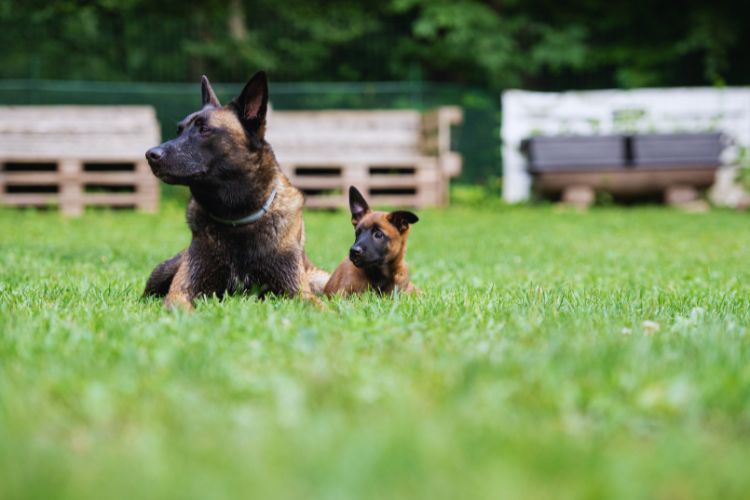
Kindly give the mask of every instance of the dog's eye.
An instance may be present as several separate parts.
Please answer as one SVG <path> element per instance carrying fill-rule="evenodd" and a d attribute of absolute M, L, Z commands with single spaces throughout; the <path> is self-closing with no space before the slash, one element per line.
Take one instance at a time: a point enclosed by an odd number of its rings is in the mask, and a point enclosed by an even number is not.
<path fill-rule="evenodd" d="M 373 237 L 376 239 L 381 239 L 385 236 L 384 235 L 380 230 L 375 230 L 373 233 Z"/>
<path fill-rule="evenodd" d="M 198 130 L 198 131 L 201 135 L 205 135 L 209 133 L 211 131 L 210 127 L 207 126 L 205 121 L 202 119 L 196 119 L 194 123 L 194 125 Z"/>

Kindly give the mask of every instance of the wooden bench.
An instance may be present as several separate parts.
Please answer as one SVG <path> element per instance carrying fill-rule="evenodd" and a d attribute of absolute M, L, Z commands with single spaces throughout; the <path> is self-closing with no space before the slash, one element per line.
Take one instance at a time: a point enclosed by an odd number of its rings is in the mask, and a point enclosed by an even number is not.
<path fill-rule="evenodd" d="M 680 133 L 676 134 L 652 134 L 577 136 L 544 136 L 532 137 L 521 143 L 528 160 L 528 170 L 532 177 L 535 191 L 543 196 L 560 197 L 562 201 L 579 205 L 593 204 L 596 191 L 609 193 L 614 196 L 626 198 L 661 194 L 667 204 L 681 204 L 691 202 L 698 198 L 700 190 L 704 190 L 713 184 L 716 172 L 721 164 L 720 156 L 724 147 L 721 133 Z"/>
<path fill-rule="evenodd" d="M 386 205 L 419 207 L 441 205 L 448 203 L 449 178 L 461 173 L 462 158 L 450 150 L 450 126 L 462 122 L 462 111 L 455 107 L 442 107 L 426 113 L 410 110 L 324 111 L 272 111 L 269 117 L 267 137 L 273 147 L 279 162 L 293 184 L 306 194 L 306 206 L 314 208 L 334 208 L 347 206 L 348 187 L 353 184 L 375 205 Z"/>
<path fill-rule="evenodd" d="M 144 151 L 161 141 L 159 127 L 153 108 L 145 106 L 24 106 L 20 107 L 0 107 L 0 204 L 14 206 L 58 206 L 63 214 L 80 215 L 86 206 L 128 207 L 153 212 L 158 208 L 159 192 L 158 181 L 153 175 L 144 157 Z"/>

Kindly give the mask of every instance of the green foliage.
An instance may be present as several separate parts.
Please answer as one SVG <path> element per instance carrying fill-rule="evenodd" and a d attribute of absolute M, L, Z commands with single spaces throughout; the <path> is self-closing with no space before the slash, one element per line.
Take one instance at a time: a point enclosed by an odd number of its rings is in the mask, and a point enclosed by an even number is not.
<path fill-rule="evenodd" d="M 329 301 L 329 312 L 320 312 L 296 300 L 208 299 L 192 314 L 167 312 L 157 302 L 138 299 L 151 266 L 185 245 L 189 237 L 181 210 L 170 205 L 157 215 L 93 212 L 78 220 L 64 220 L 54 213 L 0 211 L 0 495 L 4 498 L 411 498 L 745 498 L 750 484 L 748 473 L 750 410 L 750 241 L 746 215 L 717 211 L 699 216 L 658 208 L 600 209 L 578 213 L 551 208 L 508 208 L 465 189 L 460 197 L 473 205 L 423 211 L 410 239 L 409 260 L 423 296 L 391 299 L 372 297 Z M 343 257 L 353 235 L 344 212 L 307 214 L 308 249 L 314 261 L 330 269 Z"/>
<path fill-rule="evenodd" d="M 148 81 L 193 81 L 205 72 L 218 81 L 241 81 L 257 68 L 269 69 L 275 81 L 349 81 L 432 80 L 474 85 L 493 90 L 512 87 L 545 89 L 710 84 L 747 84 L 750 80 L 750 60 L 743 51 L 750 41 L 744 22 L 750 15 L 750 4 L 736 0 L 658 4 L 644 0 L 621 2 L 578 1 L 563 3 L 551 0 L 509 1 L 447 0 L 391 0 L 384 2 L 351 2 L 347 0 L 256 0 L 159 2 L 95 0 L 87 2 L 68 0 L 54 2 L 0 0 L 0 41 L 4 49 L 4 63 L 0 68 L 0 77 Z"/>

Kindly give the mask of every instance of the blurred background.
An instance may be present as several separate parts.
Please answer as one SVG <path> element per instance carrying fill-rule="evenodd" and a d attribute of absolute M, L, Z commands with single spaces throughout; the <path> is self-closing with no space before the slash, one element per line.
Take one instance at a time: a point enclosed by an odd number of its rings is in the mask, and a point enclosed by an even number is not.
<path fill-rule="evenodd" d="M 403 108 L 424 110 L 440 105 L 457 105 L 463 109 L 463 122 L 451 135 L 452 147 L 463 156 L 463 167 L 457 181 L 498 187 L 503 170 L 500 134 L 502 119 L 500 92 L 512 88 L 545 91 L 579 89 L 697 86 L 721 87 L 750 84 L 750 59 L 744 54 L 750 43 L 750 31 L 744 28 L 750 15 L 750 3 L 741 1 L 684 2 L 507 0 L 497 1 L 453 0 L 391 0 L 376 2 L 301 0 L 255 0 L 155 2 L 142 0 L 38 1 L 0 0 L 0 43 L 4 50 L 0 71 L 0 105 L 77 104 L 146 104 L 155 107 L 163 136 L 171 136 L 175 122 L 197 106 L 199 75 L 208 74 L 222 98 L 230 97 L 255 70 L 264 69 L 270 74 L 273 107 L 279 110 Z"/>

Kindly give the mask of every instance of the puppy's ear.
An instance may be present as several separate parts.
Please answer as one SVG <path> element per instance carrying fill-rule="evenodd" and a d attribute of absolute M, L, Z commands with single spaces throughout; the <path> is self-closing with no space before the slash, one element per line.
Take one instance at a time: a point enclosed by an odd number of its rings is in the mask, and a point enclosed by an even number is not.
<path fill-rule="evenodd" d="M 265 130 L 265 123 L 268 104 L 268 83 L 266 73 L 260 70 L 248 81 L 240 95 L 235 101 L 235 106 L 240 119 L 245 127 L 258 133 L 259 137 L 263 138 Z"/>
<path fill-rule="evenodd" d="M 216 108 L 221 107 L 221 105 L 207 77 L 204 74 L 201 79 L 201 87 L 202 103 L 202 107 L 209 105 Z"/>
<path fill-rule="evenodd" d="M 362 195 L 354 186 L 350 186 L 349 193 L 349 205 L 352 218 L 351 219 L 352 225 L 356 227 L 365 215 L 371 212 L 370 208 Z"/>
<path fill-rule="evenodd" d="M 420 221 L 416 214 L 408 211 L 395 211 L 390 213 L 389 213 L 387 217 L 388 221 L 402 233 L 409 229 L 410 225 Z"/>

